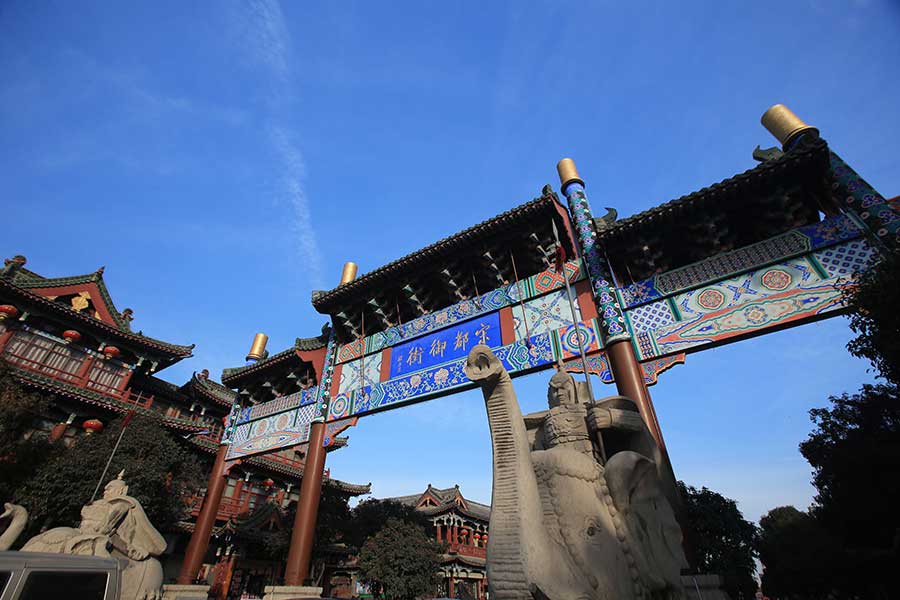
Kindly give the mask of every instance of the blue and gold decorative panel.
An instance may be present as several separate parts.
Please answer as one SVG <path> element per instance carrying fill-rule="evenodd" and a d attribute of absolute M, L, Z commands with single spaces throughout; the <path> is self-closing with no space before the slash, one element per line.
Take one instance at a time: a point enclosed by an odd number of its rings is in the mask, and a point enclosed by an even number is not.
<path fill-rule="evenodd" d="M 242 409 L 238 419 L 238 424 L 244 423 L 277 413 L 278 413 L 316 402 L 315 395 L 316 388 L 312 387 L 271 401 Z"/>
<path fill-rule="evenodd" d="M 344 393 L 350 390 L 377 383 L 380 379 L 380 372 L 382 364 L 382 353 L 376 353 L 350 362 L 344 363 L 341 368 L 339 387 L 339 393 Z M 363 363 L 365 368 L 364 375 L 362 371 Z"/>
<path fill-rule="evenodd" d="M 467 359 L 463 356 L 452 361 L 410 374 L 396 377 L 363 390 L 357 390 L 352 395 L 352 409 L 349 414 L 360 415 L 410 402 L 421 401 L 451 392 L 464 387 L 474 387 L 463 371 Z M 494 348 L 494 352 L 511 374 L 554 363 L 555 359 L 549 332 L 532 336 L 528 341 L 520 340 L 506 346 Z"/>
<path fill-rule="evenodd" d="M 576 302 L 574 319 L 565 288 L 561 289 L 513 306 L 512 311 L 515 328 L 515 339 L 524 339 L 531 335 L 555 330 L 581 320 L 581 312 Z"/>
<path fill-rule="evenodd" d="M 817 261 L 827 272 L 830 277 L 847 277 L 858 271 L 865 270 L 876 255 L 875 251 L 869 246 L 865 239 L 859 239 L 853 241 L 816 252 L 814 256 Z"/>
<path fill-rule="evenodd" d="M 730 307 L 754 299 L 764 298 L 787 290 L 816 282 L 821 279 L 809 262 L 803 258 L 797 258 L 723 281 L 714 285 L 699 288 L 675 296 L 674 301 L 682 318 L 687 319 L 696 314 L 708 313 Z"/>
<path fill-rule="evenodd" d="M 636 344 L 640 360 L 644 361 L 659 356 L 688 350 L 695 351 L 735 338 L 762 333 L 773 328 L 779 328 L 801 320 L 811 319 L 842 309 L 840 283 L 838 279 L 827 279 L 766 296 L 745 296 L 744 301 L 725 306 L 721 309 L 697 313 L 676 323 L 638 334 Z"/>
<path fill-rule="evenodd" d="M 597 241 L 597 237 L 589 204 L 582 185 L 578 183 L 569 183 L 564 190 L 567 200 L 572 221 L 592 288 L 594 301 L 596 305 L 604 344 L 608 344 L 613 341 L 630 339 L 631 335 L 625 321 L 623 308 L 620 304 L 616 287 L 605 256 Z"/>
<path fill-rule="evenodd" d="M 551 268 L 519 282 L 519 284 L 511 283 L 472 299 L 468 299 L 451 306 L 417 318 L 408 322 L 371 335 L 364 340 L 357 340 L 339 347 L 337 360 L 340 364 L 359 357 L 365 348 L 365 353 L 373 353 L 409 340 L 475 317 L 497 311 L 501 308 L 519 303 L 520 294 L 526 300 L 564 287 L 565 283 L 562 273 Z M 584 278 L 580 261 L 576 260 L 564 263 L 564 270 L 570 282 L 574 283 Z"/>
<path fill-rule="evenodd" d="M 659 300 L 627 311 L 633 331 L 637 332 L 649 330 L 673 323 L 676 319 L 667 300 Z"/>
<path fill-rule="evenodd" d="M 469 350 L 478 343 L 494 347 L 502 345 L 499 312 L 493 312 L 455 326 L 446 328 L 416 339 L 394 346 L 391 353 L 390 378 L 393 379 L 406 374 L 422 370 L 467 355 Z"/>
<path fill-rule="evenodd" d="M 339 419 L 350 414 L 353 391 L 349 389 L 348 391 L 342 392 L 333 397 L 329 405 L 327 419 L 332 420 Z"/>
<path fill-rule="evenodd" d="M 846 216 L 834 216 L 817 223 L 802 227 L 749 246 L 714 256 L 710 258 L 624 287 L 621 291 L 626 306 L 634 307 L 756 268 L 787 258 L 800 255 L 812 250 L 837 244 L 843 241 L 861 237 L 862 231 Z"/>
<path fill-rule="evenodd" d="M 554 355 L 559 358 L 567 359 L 574 356 L 580 356 L 582 348 L 586 355 L 599 350 L 603 347 L 601 336 L 598 329 L 599 325 L 596 319 L 588 321 L 572 324 L 559 328 L 551 333 L 554 346 Z"/>
<path fill-rule="evenodd" d="M 830 163 L 833 180 L 832 187 L 832 196 L 837 200 L 838 204 L 858 217 L 874 235 L 876 240 L 885 247 L 895 249 L 900 247 L 900 209 L 877 192 L 834 152 L 830 152 Z"/>
<path fill-rule="evenodd" d="M 328 419 L 337 419 L 360 415 L 411 402 L 417 402 L 454 392 L 472 385 L 462 370 L 467 359 L 465 354 L 450 361 L 407 374 L 401 374 L 386 381 L 350 392 L 347 399 L 336 398 Z M 526 340 L 518 340 L 511 344 L 493 347 L 493 351 L 513 376 L 539 368 L 550 366 L 560 360 L 568 360 L 579 354 L 575 325 L 571 324 L 552 331 L 535 334 Z M 597 319 L 577 323 L 586 353 L 597 353 L 601 347 Z M 472 348 L 470 343 L 466 352 Z"/>
<path fill-rule="evenodd" d="M 279 449 L 304 443 L 309 441 L 310 426 L 314 418 L 319 414 L 316 403 L 312 402 L 296 409 L 292 409 L 241 424 L 237 426 L 227 453 L 227 460 L 234 459 Z M 280 399 L 259 405 L 263 406 L 279 402 Z"/>

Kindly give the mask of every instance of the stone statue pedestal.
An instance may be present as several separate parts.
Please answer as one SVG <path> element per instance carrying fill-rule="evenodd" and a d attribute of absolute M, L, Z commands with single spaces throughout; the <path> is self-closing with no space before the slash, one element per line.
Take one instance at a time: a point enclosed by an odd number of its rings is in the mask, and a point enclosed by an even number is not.
<path fill-rule="evenodd" d="M 320 598 L 323 590 L 323 587 L 305 586 L 266 586 L 264 589 L 264 595 L 263 600 L 294 600 L 300 598 Z"/>
<path fill-rule="evenodd" d="M 722 588 L 722 580 L 720 576 L 712 574 L 699 574 L 694 576 L 684 575 L 681 577 L 685 593 L 686 600 L 730 600 L 729 596 Z"/>
<path fill-rule="evenodd" d="M 167 584 L 163 586 L 163 600 L 206 600 L 209 592 L 210 586 L 206 584 Z"/>

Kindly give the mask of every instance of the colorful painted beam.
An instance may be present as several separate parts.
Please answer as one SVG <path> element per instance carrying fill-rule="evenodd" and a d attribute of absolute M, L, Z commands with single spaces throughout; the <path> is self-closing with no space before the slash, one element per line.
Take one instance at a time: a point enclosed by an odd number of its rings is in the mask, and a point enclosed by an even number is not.
<path fill-rule="evenodd" d="M 635 333 L 635 346 L 640 360 L 644 361 L 675 353 L 700 351 L 709 347 L 838 314 L 842 309 L 842 289 L 854 272 L 865 269 L 875 256 L 875 252 L 862 237 L 826 248 L 669 297 L 627 311 L 629 325 Z"/>
<path fill-rule="evenodd" d="M 632 308 L 729 277 L 751 269 L 755 269 L 787 259 L 861 237 L 864 232 L 848 217 L 841 215 L 828 218 L 820 222 L 789 231 L 761 242 L 718 255 L 684 267 L 656 275 L 651 278 L 637 282 L 622 288 L 623 300 L 627 308 Z"/>
<path fill-rule="evenodd" d="M 519 305 L 521 292 L 522 300 L 528 300 L 556 290 L 564 289 L 565 283 L 561 273 L 553 269 L 548 269 L 519 282 L 506 285 L 474 298 L 469 299 L 402 324 L 343 345 L 338 350 L 337 363 L 343 363 L 359 358 L 365 349 L 365 354 L 371 354 L 464 321 L 499 310 L 505 307 Z M 571 284 L 584 279 L 580 260 L 566 262 L 564 268 Z"/>
<path fill-rule="evenodd" d="M 474 387 L 463 372 L 466 359 L 464 355 L 450 361 L 433 365 L 415 372 L 403 373 L 383 381 L 376 381 L 363 387 L 358 387 L 359 378 L 346 379 L 329 407 L 328 421 L 354 416 L 359 416 L 411 403 L 423 401 L 453 392 Z M 551 366 L 559 360 L 566 360 L 578 355 L 578 335 L 582 335 L 582 343 L 588 353 L 597 352 L 601 349 L 597 320 L 593 319 L 578 323 L 578 328 L 573 324 L 548 331 L 536 332 L 525 340 L 519 339 L 509 344 L 494 346 L 494 352 L 513 377 L 541 368 Z"/>

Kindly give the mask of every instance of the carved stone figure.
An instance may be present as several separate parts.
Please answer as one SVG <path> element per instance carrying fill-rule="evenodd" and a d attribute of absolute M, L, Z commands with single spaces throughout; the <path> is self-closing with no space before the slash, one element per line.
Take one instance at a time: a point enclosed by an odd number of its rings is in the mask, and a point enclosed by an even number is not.
<path fill-rule="evenodd" d="M 595 404 L 573 377 L 561 369 L 551 379 L 548 394 L 549 410 L 522 417 L 508 372 L 488 347 L 478 345 L 471 350 L 464 372 L 482 388 L 492 437 L 493 455 L 493 492 L 487 567 L 492 600 L 677 599 L 683 596 L 679 570 L 686 564 L 681 547 L 681 532 L 660 481 L 651 449 L 656 447 L 633 402 L 623 397 L 614 397 Z"/>
<path fill-rule="evenodd" d="M 5 551 L 10 549 L 15 541 L 24 529 L 27 523 L 28 517 L 27 511 L 21 506 L 5 502 L 4 506 L 5 510 L 0 516 L 0 521 L 10 518 L 10 522 L 0 537 L 0 551 Z"/>
<path fill-rule="evenodd" d="M 158 600 L 161 596 L 163 573 L 160 563 L 153 557 L 161 554 L 166 548 L 165 540 L 149 521 L 140 503 L 135 499 L 127 495 L 128 489 L 121 473 L 105 486 L 102 498 L 84 506 L 81 511 L 82 520 L 78 528 L 63 527 L 51 529 L 32 538 L 23 546 L 22 551 L 31 552 L 48 552 L 118 558 L 124 565 L 121 600 Z M 6 504 L 7 512 L 13 516 L 13 522 L 0 539 L 9 546 L 21 531 L 27 518 L 27 513 L 22 507 Z M 18 527 L 7 541 L 7 536 L 14 524 Z"/>

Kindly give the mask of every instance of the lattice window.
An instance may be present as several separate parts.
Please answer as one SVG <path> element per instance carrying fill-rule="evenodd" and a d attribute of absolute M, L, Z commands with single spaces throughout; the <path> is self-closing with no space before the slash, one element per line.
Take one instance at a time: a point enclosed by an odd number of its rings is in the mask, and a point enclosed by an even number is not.
<path fill-rule="evenodd" d="M 86 353 L 61 343 L 39 335 L 24 331 L 19 331 L 11 338 L 4 349 L 3 354 L 8 361 L 26 369 L 46 374 L 56 379 L 69 382 L 78 382 L 77 373 L 87 357 Z"/>
<path fill-rule="evenodd" d="M 128 372 L 127 368 L 106 361 L 98 360 L 93 365 L 89 373 L 88 378 L 87 387 L 111 395 L 120 395 L 120 387 L 125 377 Z"/>

